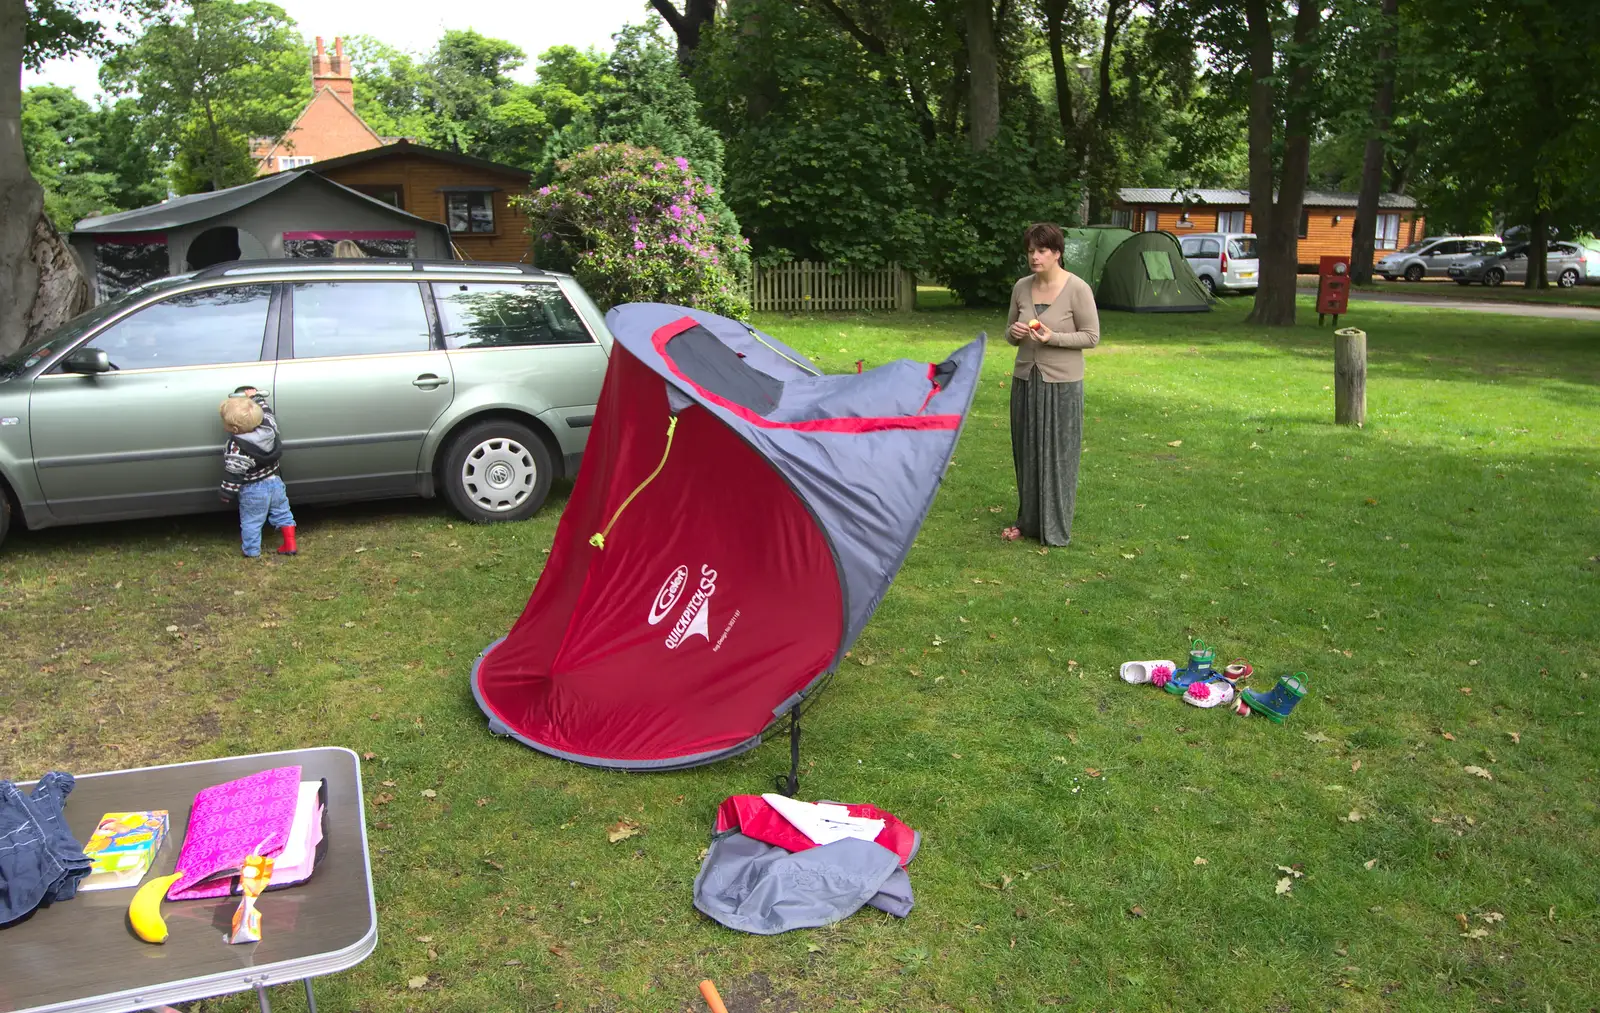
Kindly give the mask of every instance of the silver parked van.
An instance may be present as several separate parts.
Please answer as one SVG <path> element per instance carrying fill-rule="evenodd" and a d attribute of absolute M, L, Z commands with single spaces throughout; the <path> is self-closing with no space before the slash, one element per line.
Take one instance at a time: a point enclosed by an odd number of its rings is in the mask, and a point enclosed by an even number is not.
<path fill-rule="evenodd" d="M 1224 292 L 1253 292 L 1259 285 L 1259 268 L 1256 237 L 1252 233 L 1204 233 L 1181 237 L 1180 242 L 1183 256 L 1202 283 L 1213 294 Z"/>

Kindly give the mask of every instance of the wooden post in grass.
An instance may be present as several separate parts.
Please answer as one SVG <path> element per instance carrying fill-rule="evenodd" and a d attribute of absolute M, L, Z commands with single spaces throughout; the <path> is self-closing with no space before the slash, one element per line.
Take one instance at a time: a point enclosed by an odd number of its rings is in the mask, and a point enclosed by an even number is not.
<path fill-rule="evenodd" d="M 1356 328 L 1342 328 L 1334 331 L 1335 411 L 1335 423 L 1363 427 L 1366 419 L 1367 342 L 1365 332 Z"/>

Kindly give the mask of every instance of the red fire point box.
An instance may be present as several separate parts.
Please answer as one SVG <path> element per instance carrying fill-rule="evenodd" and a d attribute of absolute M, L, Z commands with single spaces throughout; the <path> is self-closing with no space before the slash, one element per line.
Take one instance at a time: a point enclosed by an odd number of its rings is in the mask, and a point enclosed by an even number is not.
<path fill-rule="evenodd" d="M 1349 290 L 1349 256 L 1322 256 L 1320 260 L 1317 305 L 1320 326 L 1325 315 L 1333 315 L 1336 323 L 1339 315 L 1347 313 Z"/>

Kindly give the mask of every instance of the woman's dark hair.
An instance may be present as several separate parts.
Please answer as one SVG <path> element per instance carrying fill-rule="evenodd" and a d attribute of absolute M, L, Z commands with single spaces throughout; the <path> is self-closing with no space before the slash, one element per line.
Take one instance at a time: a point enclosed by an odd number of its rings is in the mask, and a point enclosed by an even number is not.
<path fill-rule="evenodd" d="M 1059 254 L 1064 252 L 1064 236 L 1061 228 L 1052 223 L 1040 222 L 1029 226 L 1024 232 L 1025 248 L 1050 250 Z"/>

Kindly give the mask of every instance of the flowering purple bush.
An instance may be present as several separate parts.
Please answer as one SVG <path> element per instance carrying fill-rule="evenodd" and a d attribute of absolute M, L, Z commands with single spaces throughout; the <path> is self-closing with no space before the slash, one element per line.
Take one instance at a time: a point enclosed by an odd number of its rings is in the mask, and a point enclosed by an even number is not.
<path fill-rule="evenodd" d="M 603 307 L 635 301 L 658 301 L 696 307 L 734 317 L 748 316 L 750 306 L 743 287 L 749 271 L 748 241 L 738 234 L 737 223 L 708 186 L 692 172 L 686 158 L 669 159 L 653 148 L 643 149 L 624 144 L 599 144 L 558 163 L 554 182 L 517 201 L 529 217 L 539 265 L 571 272 Z"/>

